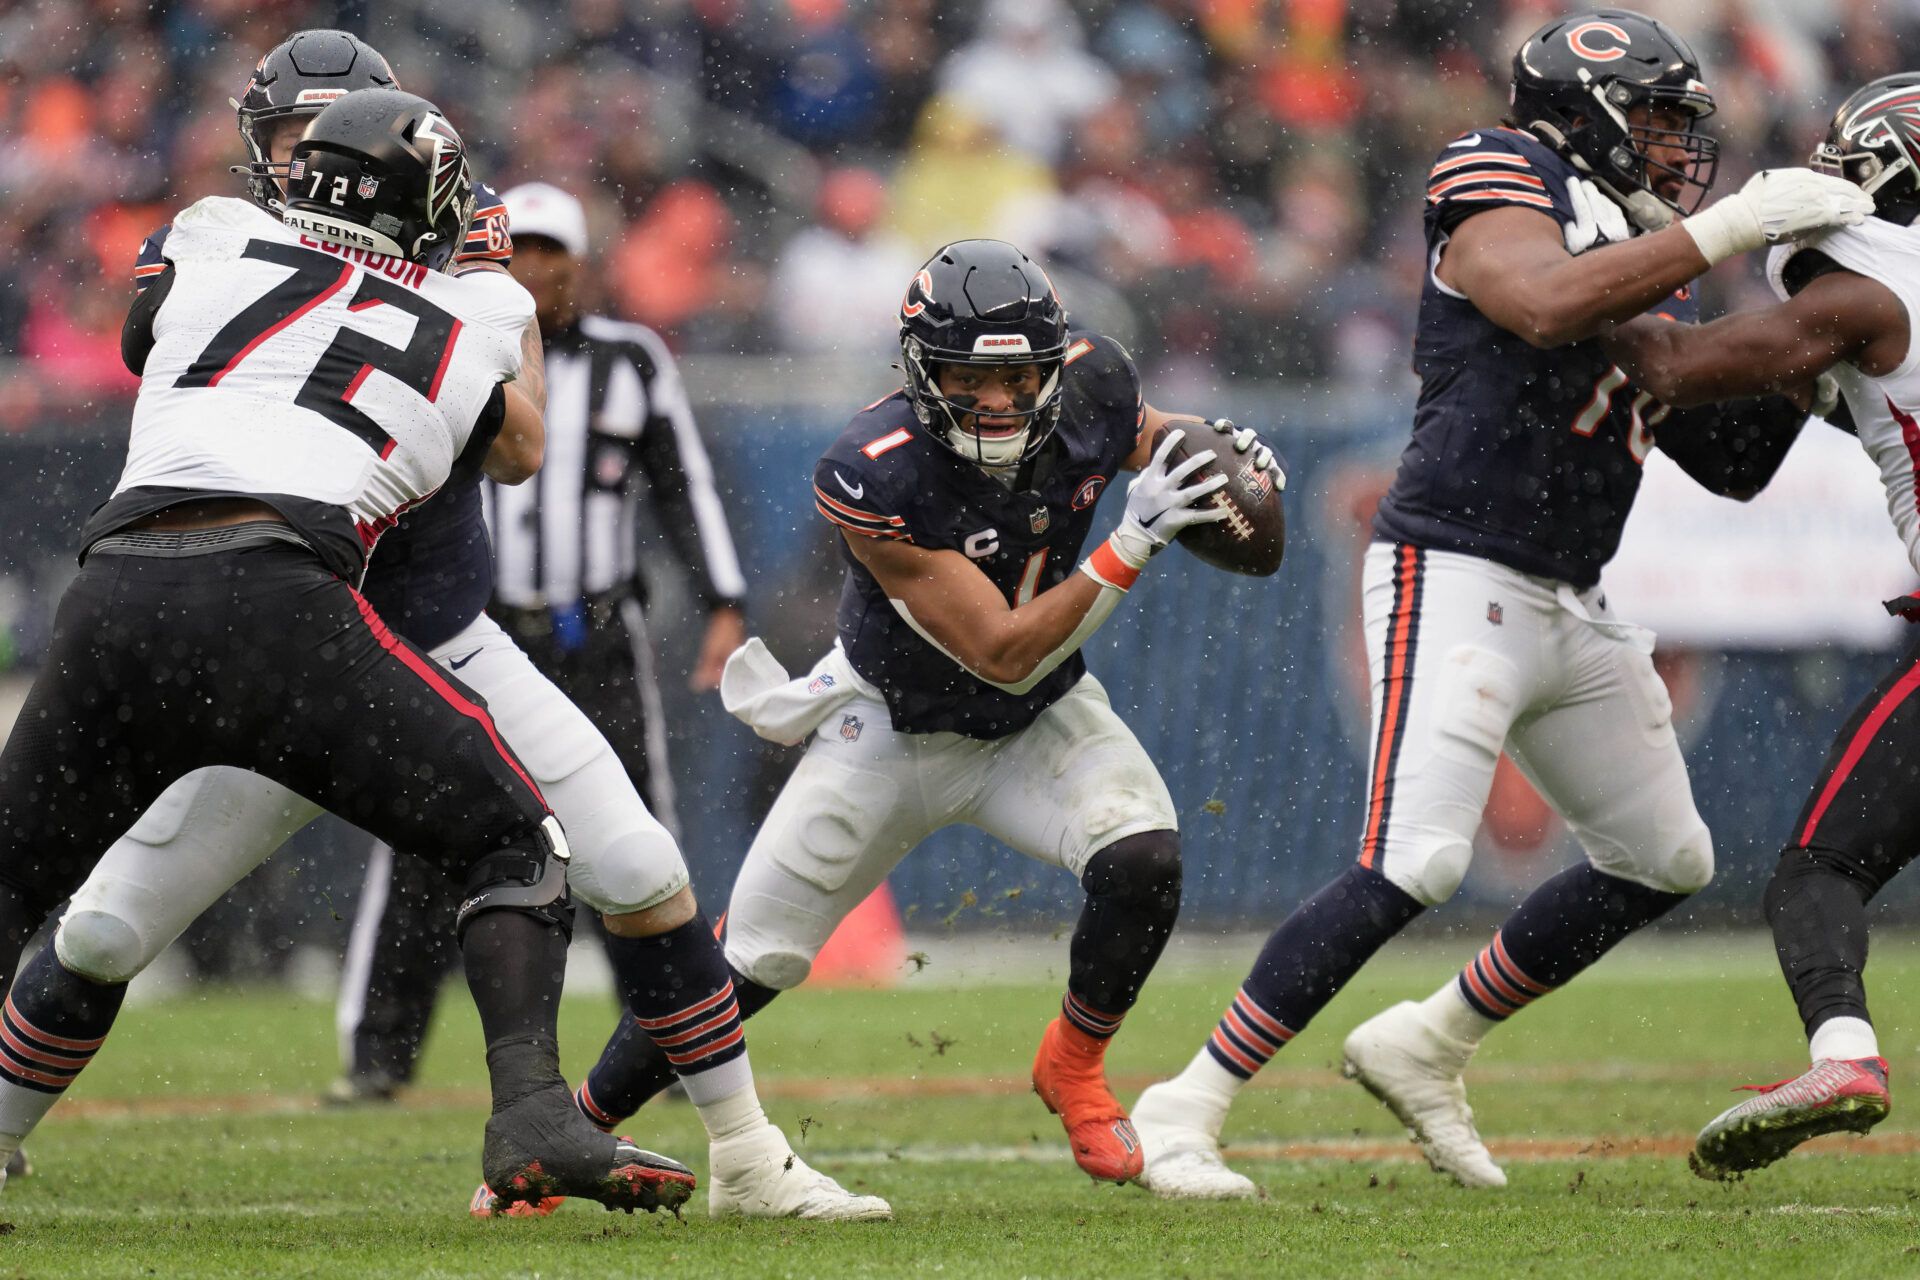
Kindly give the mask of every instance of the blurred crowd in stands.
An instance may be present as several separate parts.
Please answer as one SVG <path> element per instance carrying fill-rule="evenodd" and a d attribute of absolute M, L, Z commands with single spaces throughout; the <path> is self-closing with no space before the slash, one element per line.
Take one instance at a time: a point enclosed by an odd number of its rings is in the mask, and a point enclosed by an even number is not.
<path fill-rule="evenodd" d="M 0 375 L 0 429 L 28 421 L 44 396 L 89 397 L 130 387 L 116 350 L 137 243 L 173 209 L 202 195 L 239 192 L 226 167 L 242 155 L 230 106 L 260 53 L 300 26 L 343 25 L 384 50 L 405 87 L 435 99 L 457 123 L 496 188 L 536 177 L 572 189 L 591 207 L 601 308 L 657 326 L 681 352 L 883 354 L 893 339 L 893 307 L 918 261 L 946 238 L 983 234 L 1014 240 L 1049 264 L 1075 317 L 1128 338 L 1155 373 L 1200 379 L 1302 377 L 1376 385 L 1402 378 L 1421 270 L 1420 192 L 1431 155 L 1455 132 L 1499 117 L 1511 51 L 1527 31 L 1564 7 L 1532 0 L 381 0 L 0 0 L 0 356 L 32 359 Z M 1696 44 L 1719 104 L 1723 193 L 1765 164 L 1802 161 L 1836 101 L 1858 83 L 1920 61 L 1920 0 L 1643 0 Z M 1714 288 L 1720 305 L 1743 301 L 1753 282 L 1734 273 Z"/>

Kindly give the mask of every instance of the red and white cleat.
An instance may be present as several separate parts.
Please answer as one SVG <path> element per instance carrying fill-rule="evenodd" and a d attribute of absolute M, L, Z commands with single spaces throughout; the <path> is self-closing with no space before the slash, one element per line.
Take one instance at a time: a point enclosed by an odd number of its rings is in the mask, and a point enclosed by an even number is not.
<path fill-rule="evenodd" d="M 1799 1077 L 1764 1086 L 1741 1086 L 1760 1095 L 1724 1111 L 1701 1131 L 1689 1163 L 1695 1173 L 1704 1178 L 1723 1180 L 1771 1164 L 1808 1139 L 1831 1132 L 1865 1133 L 1890 1113 L 1887 1063 L 1882 1057 L 1849 1060 L 1821 1059 Z"/>
<path fill-rule="evenodd" d="M 1062 1118 L 1077 1165 L 1093 1179 L 1124 1184 L 1140 1176 L 1144 1163 L 1141 1143 L 1133 1123 L 1108 1086 L 1104 1076 L 1105 1040 L 1094 1039 L 1057 1016 L 1048 1026 L 1036 1054 L 1032 1074 L 1033 1088 L 1050 1111 Z"/>

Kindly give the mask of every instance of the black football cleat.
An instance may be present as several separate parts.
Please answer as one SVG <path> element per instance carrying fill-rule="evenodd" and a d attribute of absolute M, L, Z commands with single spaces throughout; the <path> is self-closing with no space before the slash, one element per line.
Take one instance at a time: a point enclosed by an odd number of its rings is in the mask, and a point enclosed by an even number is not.
<path fill-rule="evenodd" d="M 592 1199 L 610 1210 L 678 1211 L 695 1189 L 696 1177 L 687 1166 L 595 1129 L 580 1112 L 564 1085 L 556 1084 L 519 1100 L 488 1119 L 483 1153 L 483 1176 L 492 1194 L 491 1213 L 508 1215 L 514 1206 L 566 1198 Z"/>

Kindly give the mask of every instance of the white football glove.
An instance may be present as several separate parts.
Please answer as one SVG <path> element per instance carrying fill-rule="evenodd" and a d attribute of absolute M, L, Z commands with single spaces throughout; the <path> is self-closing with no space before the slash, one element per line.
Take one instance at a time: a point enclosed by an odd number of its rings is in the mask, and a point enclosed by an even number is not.
<path fill-rule="evenodd" d="M 1207 423 L 1215 432 L 1231 436 L 1233 448 L 1236 453 L 1243 454 L 1252 449 L 1254 464 L 1258 469 L 1271 472 L 1278 491 L 1284 491 L 1286 486 L 1286 473 L 1273 450 L 1260 439 L 1252 428 L 1237 429 L 1231 419 L 1217 418 Z"/>
<path fill-rule="evenodd" d="M 1623 242 L 1631 238 L 1632 234 L 1625 211 L 1613 200 L 1586 179 L 1575 178 L 1567 186 L 1567 195 L 1576 220 L 1561 227 L 1568 254 L 1577 255 L 1599 245 Z"/>
<path fill-rule="evenodd" d="M 1832 227 L 1858 224 L 1873 214 L 1873 199 L 1850 181 L 1802 168 L 1764 170 L 1751 178 L 1739 192 L 1721 199 L 1701 213 L 1680 221 L 1711 266 L 1735 255 Z"/>
<path fill-rule="evenodd" d="M 1115 551 L 1134 569 L 1142 568 L 1151 556 L 1171 543 L 1180 531 L 1193 525 L 1221 520 L 1228 514 L 1223 508 L 1195 505 L 1229 483 L 1225 473 L 1217 473 L 1191 486 L 1181 487 L 1186 478 L 1213 461 L 1216 455 L 1212 450 L 1200 450 L 1170 469 L 1167 458 L 1186 433 L 1182 428 L 1171 428 L 1142 472 L 1129 483 L 1125 515 L 1110 539 Z"/>

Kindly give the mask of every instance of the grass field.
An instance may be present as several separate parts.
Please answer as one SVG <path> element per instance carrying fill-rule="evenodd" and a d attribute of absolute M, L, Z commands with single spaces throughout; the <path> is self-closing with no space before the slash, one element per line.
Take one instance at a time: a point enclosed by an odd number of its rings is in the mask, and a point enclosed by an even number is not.
<path fill-rule="evenodd" d="M 1260 1079 L 1229 1122 L 1229 1155 L 1267 1191 L 1264 1201 L 1230 1205 L 1163 1205 L 1136 1189 L 1094 1185 L 1069 1164 L 1061 1133 L 1024 1084 L 1031 1047 L 1057 1000 L 1064 945 L 984 943 L 973 953 L 945 952 L 893 991 L 799 991 L 753 1022 L 753 1055 L 770 1110 L 820 1167 L 894 1202 L 896 1222 L 849 1227 L 707 1220 L 699 1193 L 684 1219 L 616 1215 L 575 1203 L 547 1221 L 469 1221 L 485 1096 L 476 1025 L 465 997 L 447 1000 L 416 1093 L 398 1107 L 323 1110 L 312 1101 L 334 1071 L 331 1009 L 278 993 L 220 992 L 128 1008 L 111 1043 L 29 1146 L 39 1172 L 0 1193 L 0 1276 L 71 1280 L 99 1276 L 1289 1276 L 1891 1276 L 1920 1274 L 1920 1129 L 1899 1111 L 1867 1141 L 1832 1139 L 1736 1186 L 1697 1181 L 1679 1157 L 1694 1129 L 1726 1103 L 1731 1084 L 1790 1074 L 1804 1050 L 1764 937 L 1636 943 L 1494 1036 L 1468 1077 L 1481 1128 L 1510 1167 L 1505 1193 L 1464 1193 L 1426 1171 L 1382 1107 L 1336 1075 L 1339 1038 L 1384 1002 L 1424 993 L 1477 944 L 1405 946 L 1385 954 Z M 1239 979 L 1243 960 L 1180 945 L 1124 1029 L 1109 1059 L 1123 1098 L 1187 1060 Z M 1876 938 L 1872 980 L 1896 1087 L 1914 1057 L 1920 938 Z M 628 1126 L 636 1139 L 704 1169 L 704 1144 L 692 1109 L 666 1103 Z M 562 1022 L 570 1076 L 583 1071 L 610 1022 L 605 999 L 572 998 Z"/>

